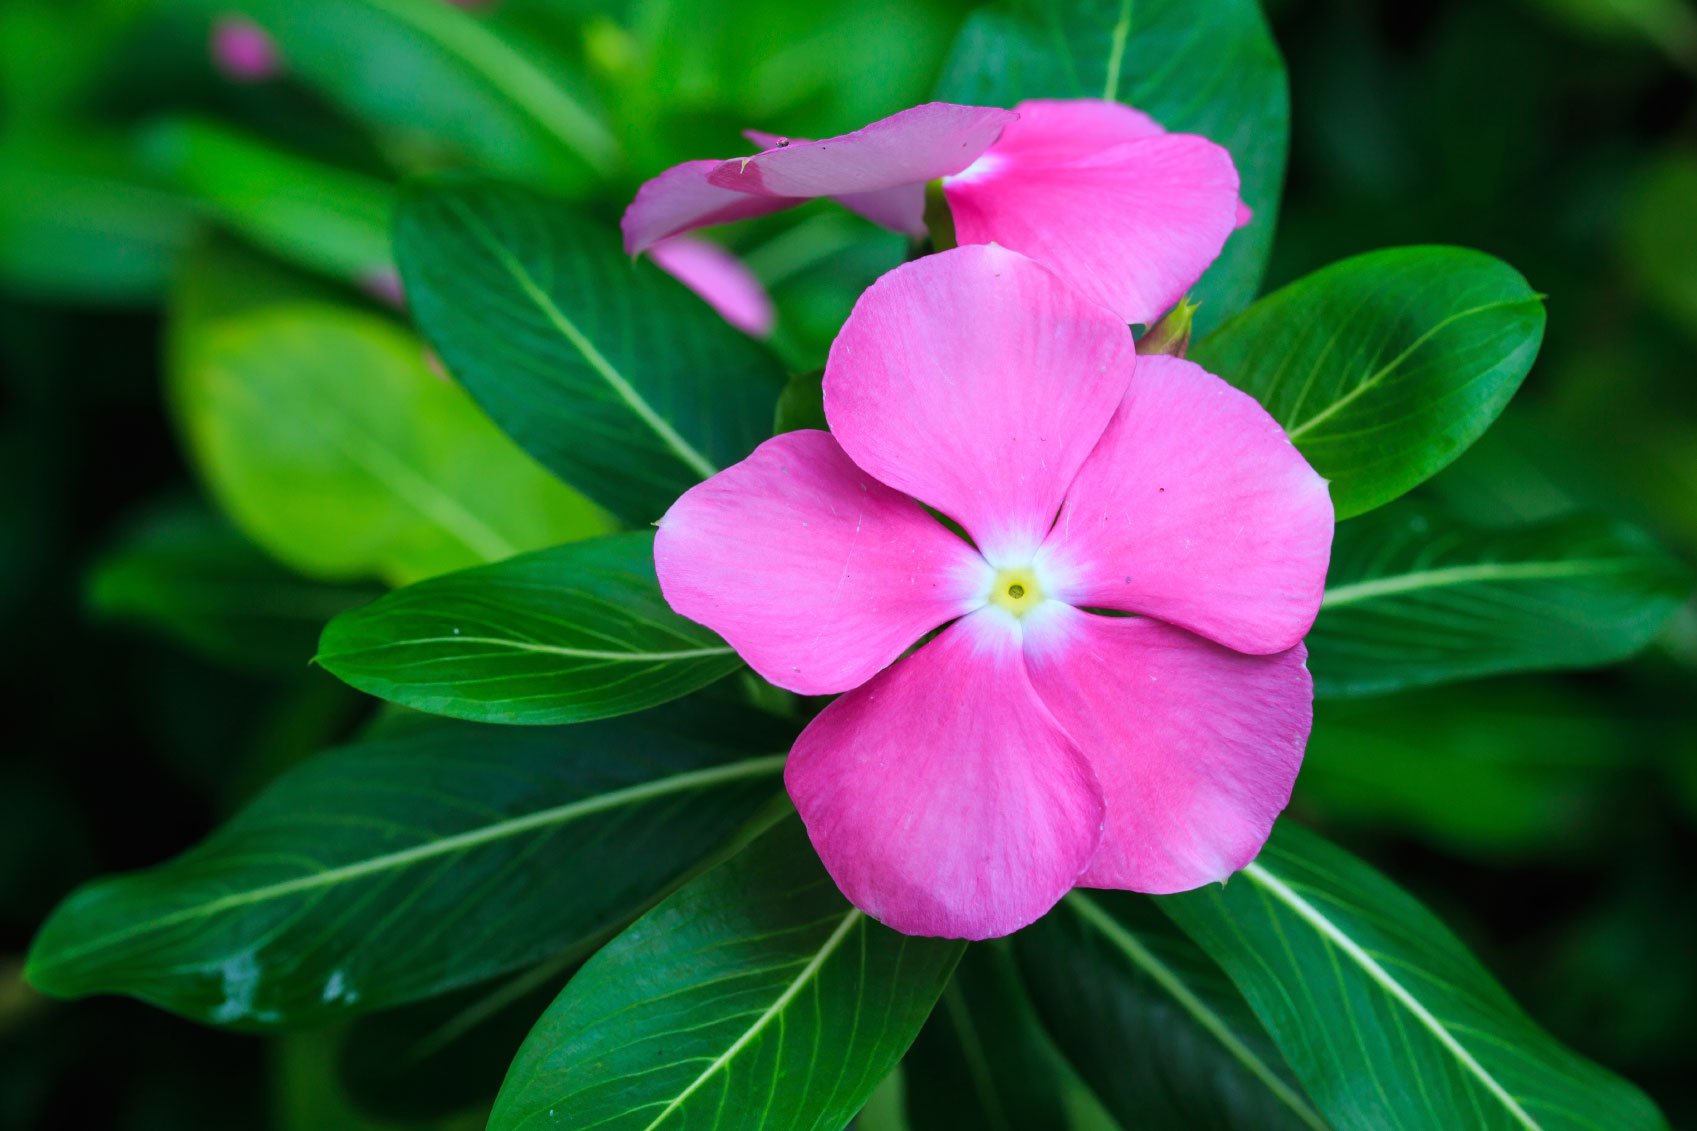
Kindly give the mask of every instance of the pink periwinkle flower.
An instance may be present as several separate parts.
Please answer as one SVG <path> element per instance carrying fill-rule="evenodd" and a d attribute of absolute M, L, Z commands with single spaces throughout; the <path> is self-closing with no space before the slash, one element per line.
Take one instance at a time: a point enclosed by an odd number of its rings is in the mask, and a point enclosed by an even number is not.
<path fill-rule="evenodd" d="M 1147 115 L 1114 101 L 1023 101 L 1013 111 L 936 102 L 914 107 L 839 137 L 807 142 L 749 132 L 762 151 L 744 159 L 689 161 L 667 170 L 643 185 L 622 219 L 626 250 L 635 255 L 680 232 L 777 211 L 816 197 L 829 197 L 884 226 L 917 237 L 925 234 L 925 185 L 940 179 L 959 245 L 998 243 L 1045 264 L 1081 293 L 1114 311 L 1126 322 L 1152 323 L 1193 286 L 1249 212 L 1239 198 L 1239 177 L 1228 151 L 1201 136 L 1167 133 Z"/>
<path fill-rule="evenodd" d="M 766 290 L 745 264 L 730 252 L 707 240 L 685 234 L 661 240 L 650 248 L 654 262 L 701 297 L 733 326 L 754 337 L 764 338 L 772 332 L 775 321 L 774 307 Z"/>
<path fill-rule="evenodd" d="M 272 78 L 281 72 L 281 55 L 272 37 L 263 28 L 242 16 L 222 14 L 213 21 L 210 42 L 210 54 L 216 70 L 234 82 L 253 83 Z"/>
<path fill-rule="evenodd" d="M 802 732 L 788 760 L 785 782 L 824 864 L 850 901 L 904 933 L 979 939 L 1007 934 L 1037 919 L 1075 884 L 1167 894 L 1225 878 L 1255 856 L 1289 797 L 1312 722 L 1312 691 L 1302 642 L 1321 601 L 1334 521 L 1327 487 L 1257 401 L 1185 359 L 1136 355 L 1127 326 L 1023 255 L 991 244 L 930 255 L 886 274 L 863 295 L 831 349 L 823 383 L 830 431 L 784 433 L 683 495 L 660 521 L 654 559 L 670 606 L 721 634 L 767 681 L 805 695 L 841 694 Z M 921 503 L 957 521 L 971 542 L 948 530 Z"/>

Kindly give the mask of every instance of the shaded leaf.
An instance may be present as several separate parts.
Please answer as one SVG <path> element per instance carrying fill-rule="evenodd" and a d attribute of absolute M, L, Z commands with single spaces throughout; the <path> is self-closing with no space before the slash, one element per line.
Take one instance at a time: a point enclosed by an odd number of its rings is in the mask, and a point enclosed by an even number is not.
<path fill-rule="evenodd" d="M 159 868 L 93 882 L 70 896 L 49 919 L 32 946 L 26 975 L 37 988 L 60 997 L 120 992 L 204 1022 L 248 1028 L 306 1025 L 417 1000 L 528 966 L 618 925 L 735 828 L 776 790 L 787 736 L 746 712 L 691 703 L 637 719 L 562 729 L 496 728 L 423 719 L 380 738 L 325 753 L 283 776 L 202 845 Z"/>
<path fill-rule="evenodd" d="M 1499 673 L 1593 666 L 1621 660 L 1648 645 L 1692 591 L 1693 577 L 1645 534 L 1625 524 L 1585 515 L 1507 529 L 1471 528 L 1432 506 L 1406 500 L 1338 527 L 1322 610 L 1307 641 L 1317 696 L 1377 693 Z"/>
<path fill-rule="evenodd" d="M 203 474 L 220 504 L 245 533 L 287 565 L 307 575 L 333 580 L 373 576 L 398 584 L 607 529 L 606 517 L 512 446 L 457 387 L 429 369 L 421 343 L 378 316 L 330 306 L 269 307 L 212 324 L 195 340 L 181 342 L 172 379 L 175 408 Z"/>
<path fill-rule="evenodd" d="M 653 572 L 653 532 L 638 532 L 559 546 L 407 587 L 334 619 L 324 632 L 317 661 L 340 678 L 366 692 L 422 711 L 485 722 L 531 724 L 578 722 L 633 712 L 688 694 L 738 669 L 742 660 L 716 634 L 670 611 Z"/>
<path fill-rule="evenodd" d="M 378 595 L 376 588 L 334 587 L 304 579 L 281 567 L 215 515 L 195 503 L 156 508 L 95 565 L 86 585 L 86 603 L 100 615 L 144 623 L 202 652 L 235 663 L 274 669 L 299 670 L 312 655 L 318 634 L 331 617 Z"/>
<path fill-rule="evenodd" d="M 769 351 L 728 325 L 700 299 L 646 261 L 631 264 L 611 226 L 585 222 L 557 203 L 522 190 L 473 181 L 455 180 L 417 185 L 402 196 L 395 244 L 407 293 L 420 326 L 457 378 L 512 437 L 570 484 L 632 523 L 652 523 L 689 485 L 738 460 L 769 435 L 783 374 Z"/>
<path fill-rule="evenodd" d="M 1157 899 L 1164 910 L 1231 976 L 1324 1115 L 1340 1130 L 1448 1127 L 1610 1131 L 1664 1128 L 1666 1124 L 1651 1103 L 1632 1086 L 1567 1050 L 1528 1018 L 1449 930 L 1416 901 L 1363 863 L 1288 822 L 1280 822 L 1262 855 L 1225 885 Z"/>
<path fill-rule="evenodd" d="M 950 101 L 1011 107 L 1022 98 L 1114 98 L 1145 112 L 1170 131 L 1200 134 L 1228 148 L 1241 176 L 1243 197 L 1255 213 L 1253 221 L 1235 234 L 1194 293 L 1202 304 L 1196 326 L 1205 331 L 1249 303 L 1259 288 L 1275 229 L 1289 136 L 1289 103 L 1283 62 L 1259 5 L 1253 0 L 1047 0 L 997 0 L 969 16 L 946 66 L 937 97 Z"/>
<path fill-rule="evenodd" d="M 1324 1129 L 1276 1047 L 1217 965 L 1167 922 L 1143 896 L 1080 889 L 1070 894 L 1048 917 L 1014 937 L 1015 950 L 1037 1011 L 1060 1049 L 1105 1107 L 1125 1128 Z"/>
<path fill-rule="evenodd" d="M 839 1131 L 898 1063 L 948 980 L 964 943 L 904 936 L 875 923 L 845 901 L 818 861 L 798 821 L 787 819 L 730 860 L 697 878 L 656 907 L 586 963 L 525 1041 L 504 1085 L 489 1125 L 495 1131 L 543 1126 L 596 1127 L 604 1131 L 768 1127 L 799 1131 Z"/>
<path fill-rule="evenodd" d="M 1492 257 L 1468 249 L 1432 246 L 1391 249 L 1342 260 L 1286 286 L 1230 320 L 1191 350 L 1192 359 L 1255 397 L 1271 412 L 1315 469 L 1329 481 L 1338 518 L 1348 518 L 1391 501 L 1447 465 L 1484 432 L 1512 396 L 1536 356 L 1544 328 L 1544 305 L 1516 271 Z"/>

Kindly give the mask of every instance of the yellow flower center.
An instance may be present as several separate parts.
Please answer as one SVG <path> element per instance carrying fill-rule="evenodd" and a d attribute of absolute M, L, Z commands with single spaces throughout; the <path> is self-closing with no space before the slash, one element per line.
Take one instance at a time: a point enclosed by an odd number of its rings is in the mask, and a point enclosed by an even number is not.
<path fill-rule="evenodd" d="M 1033 569 L 1025 568 L 998 570 L 989 595 L 990 602 L 1017 616 L 1022 616 L 1045 599 Z"/>

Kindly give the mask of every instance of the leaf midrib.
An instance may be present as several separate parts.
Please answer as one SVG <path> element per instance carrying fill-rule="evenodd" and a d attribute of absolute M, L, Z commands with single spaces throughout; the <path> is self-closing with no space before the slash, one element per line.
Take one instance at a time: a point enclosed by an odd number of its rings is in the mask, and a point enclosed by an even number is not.
<path fill-rule="evenodd" d="M 409 867 L 423 861 L 468 850 L 554 825 L 565 824 L 606 811 L 677 793 L 781 772 L 786 755 L 768 755 L 674 775 L 537 811 L 353 863 L 232 894 L 190 906 L 144 922 L 133 923 L 123 929 L 60 952 L 43 964 L 64 964 L 131 938 L 240 907 L 356 880 L 376 873 Z"/>
<path fill-rule="evenodd" d="M 1629 559 L 1586 558 L 1582 559 L 1532 560 L 1516 562 L 1486 562 L 1421 570 L 1327 588 L 1320 608 L 1336 608 L 1406 592 L 1493 581 L 1546 580 L 1628 573 L 1639 564 Z"/>
<path fill-rule="evenodd" d="M 809 961 L 775 1000 L 735 1041 L 668 1104 L 643 1131 L 654 1131 L 696 1091 L 763 1031 L 815 977 L 828 959 L 841 945 L 864 915 L 858 908 L 851 908 Z"/>
<path fill-rule="evenodd" d="M 1312 904 L 1258 862 L 1252 862 L 1240 872 L 1282 903 L 1358 966 L 1362 971 L 1408 1011 L 1467 1072 L 1481 1082 L 1489 1093 L 1528 1131 L 1541 1131 L 1541 1127 L 1519 1103 L 1415 996 L 1345 932 Z"/>
<path fill-rule="evenodd" d="M 1259 1057 L 1232 1033 L 1227 1023 L 1204 1002 L 1167 966 L 1163 963 L 1128 930 L 1093 900 L 1075 889 L 1064 898 L 1086 922 L 1100 932 L 1134 964 L 1139 967 L 1281 1102 L 1303 1122 L 1317 1131 L 1327 1131 L 1328 1126 L 1314 1110 Z"/>
<path fill-rule="evenodd" d="M 389 649 L 418 645 L 458 643 L 483 644 L 523 651 L 558 655 L 570 658 L 644 663 L 694 659 L 732 654 L 733 650 L 730 646 L 705 647 L 683 650 L 655 652 L 641 652 L 582 649 L 524 641 L 509 638 L 453 635 L 444 637 L 400 638 L 369 647 L 330 652 L 321 652 L 316 659 L 321 662 L 377 653 Z"/>
<path fill-rule="evenodd" d="M 448 203 L 477 240 L 501 265 L 544 317 L 612 391 L 656 436 L 677 458 L 703 479 L 716 475 L 718 468 L 671 426 L 606 358 L 572 320 L 561 311 L 520 260 L 510 252 L 463 200 L 450 198 Z"/>

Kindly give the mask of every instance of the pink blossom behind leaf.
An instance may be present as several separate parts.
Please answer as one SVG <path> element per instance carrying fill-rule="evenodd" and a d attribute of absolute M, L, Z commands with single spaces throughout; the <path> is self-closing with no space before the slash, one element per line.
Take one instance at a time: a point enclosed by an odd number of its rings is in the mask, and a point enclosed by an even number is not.
<path fill-rule="evenodd" d="M 1332 512 L 1325 486 L 1259 404 L 1193 364 L 1168 357 L 1136 359 L 1127 326 L 1031 260 L 998 246 L 972 246 L 925 258 L 887 273 L 862 296 L 832 349 L 823 382 L 830 432 L 786 433 L 684 495 L 661 520 L 654 550 L 661 587 L 672 608 L 718 632 L 770 681 L 804 693 L 845 692 L 807 727 L 792 752 L 785 781 L 825 866 L 854 904 L 907 933 L 977 938 L 1006 934 L 1035 920 L 1075 884 L 1168 893 L 1223 879 L 1253 858 L 1288 799 L 1311 725 L 1312 695 L 1301 639 L 1317 611 L 1330 551 Z M 957 520 L 973 541 L 948 533 L 918 503 Z"/>
<path fill-rule="evenodd" d="M 270 34 L 249 19 L 236 15 L 221 15 L 213 21 L 210 42 L 210 54 L 215 67 L 227 78 L 235 82 L 252 83 L 263 81 L 279 74 L 282 68 L 280 52 Z"/>

